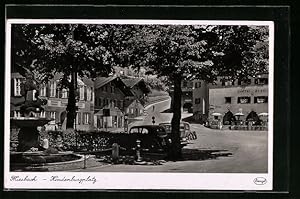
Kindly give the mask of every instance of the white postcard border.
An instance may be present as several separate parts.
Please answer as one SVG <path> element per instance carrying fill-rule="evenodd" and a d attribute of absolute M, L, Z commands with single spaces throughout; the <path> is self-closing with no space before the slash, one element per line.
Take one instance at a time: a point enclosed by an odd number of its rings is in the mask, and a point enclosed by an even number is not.
<path fill-rule="evenodd" d="M 4 189 L 98 189 L 102 190 L 111 189 L 131 190 L 135 189 L 140 190 L 273 190 L 273 105 L 274 65 L 274 23 L 270 21 L 212 20 L 117 20 L 71 19 L 6 19 L 5 68 L 5 125 L 4 144 L 5 148 L 4 155 Z M 64 23 L 95 24 L 156 24 L 185 25 L 264 25 L 269 26 L 269 101 L 268 108 L 269 112 L 268 141 L 268 173 L 132 173 L 110 172 L 14 172 L 10 172 L 9 168 L 10 128 L 10 82 L 11 34 L 11 24 L 27 24 L 25 23 L 38 24 Z M 258 184 L 254 182 L 257 179 L 266 179 L 264 184 Z M 60 181 L 54 180 L 53 176 L 59 176 L 54 179 L 71 179 L 71 181 Z M 14 176 L 18 176 L 25 181 L 13 181 Z"/>

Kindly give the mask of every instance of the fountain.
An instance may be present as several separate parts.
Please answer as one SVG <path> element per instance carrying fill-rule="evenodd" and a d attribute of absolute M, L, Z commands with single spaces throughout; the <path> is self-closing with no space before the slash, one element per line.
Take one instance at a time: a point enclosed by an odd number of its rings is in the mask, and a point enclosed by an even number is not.
<path fill-rule="evenodd" d="M 42 110 L 44 110 L 43 106 L 47 104 L 47 100 L 39 98 L 37 94 L 35 97 L 35 100 L 28 98 L 26 94 L 32 95 L 35 88 L 31 87 L 26 91 L 21 99 L 23 99 L 16 102 L 13 101 L 10 103 L 16 107 L 20 108 L 20 117 L 11 117 L 10 120 L 11 127 L 13 126 L 19 128 L 18 137 L 18 143 L 17 150 L 10 152 L 10 163 L 11 170 L 21 170 L 23 171 L 29 168 L 30 171 L 49 171 L 49 164 L 61 164 L 70 162 L 82 159 L 82 157 L 70 151 L 59 151 L 55 148 L 49 146 L 49 142 L 44 142 L 43 147 L 40 143 L 40 133 L 37 127 L 43 126 L 49 122 L 53 119 L 39 117 Z"/>
<path fill-rule="evenodd" d="M 44 105 L 48 102 L 45 100 L 39 99 L 36 101 L 25 101 L 20 107 L 20 112 L 22 116 L 23 117 L 12 118 L 10 119 L 11 123 L 12 126 L 16 126 L 19 128 L 18 139 L 18 144 L 17 151 L 22 152 L 30 150 L 31 148 L 35 148 L 40 149 L 40 142 L 39 138 L 40 136 L 39 132 L 37 128 L 39 126 L 43 126 L 48 123 L 52 119 L 35 117 L 35 116 L 39 114 L 42 109 L 43 111 L 42 105 Z"/>

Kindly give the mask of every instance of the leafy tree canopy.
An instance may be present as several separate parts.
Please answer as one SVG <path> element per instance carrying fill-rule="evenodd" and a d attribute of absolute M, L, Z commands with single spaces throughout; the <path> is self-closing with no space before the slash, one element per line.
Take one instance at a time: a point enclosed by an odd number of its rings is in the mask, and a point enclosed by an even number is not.
<path fill-rule="evenodd" d="M 22 25 L 13 25 L 12 30 L 12 53 L 13 57 L 12 64 L 16 71 L 24 75 L 27 68 L 34 70 L 40 74 L 40 79 L 47 81 L 53 77 L 54 73 L 60 73 L 64 74 L 63 79 L 63 85 L 67 85 L 68 80 L 73 71 L 77 71 L 77 74 L 82 77 L 86 76 L 93 78 L 99 75 L 109 75 L 112 71 L 112 66 L 118 65 L 122 65 L 122 55 L 121 51 L 126 47 L 122 44 L 130 37 L 132 30 L 132 26 L 121 27 L 121 25 L 96 25 L 74 24 L 26 24 Z"/>
<path fill-rule="evenodd" d="M 135 67 L 147 66 L 155 74 L 168 77 L 172 80 L 181 74 L 185 74 L 185 78 L 196 78 L 212 82 L 219 76 L 225 77 L 233 79 L 249 76 L 254 76 L 259 73 L 266 73 L 268 70 L 268 31 L 267 27 L 249 26 L 188 26 L 182 25 L 178 26 L 170 25 L 154 25 L 150 26 L 140 26 L 134 37 L 128 42 L 132 50 L 128 59 L 135 64 Z"/>

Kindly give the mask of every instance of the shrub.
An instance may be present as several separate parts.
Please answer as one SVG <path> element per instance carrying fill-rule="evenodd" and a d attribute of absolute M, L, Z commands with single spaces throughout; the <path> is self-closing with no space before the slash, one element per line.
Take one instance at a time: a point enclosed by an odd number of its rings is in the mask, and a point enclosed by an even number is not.
<path fill-rule="evenodd" d="M 53 154 L 58 154 L 58 150 L 52 147 L 49 147 L 49 148 L 43 151 L 43 153 L 48 154 L 46 155 Z"/>

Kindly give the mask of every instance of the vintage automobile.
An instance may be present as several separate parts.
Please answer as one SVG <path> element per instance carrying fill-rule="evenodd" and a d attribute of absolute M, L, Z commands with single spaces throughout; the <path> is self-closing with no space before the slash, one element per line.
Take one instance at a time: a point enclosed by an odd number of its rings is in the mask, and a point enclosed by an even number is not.
<path fill-rule="evenodd" d="M 182 147 L 186 146 L 188 144 L 188 140 L 187 139 L 190 134 L 191 134 L 190 125 L 188 122 L 181 122 L 180 125 L 180 129 L 181 145 Z M 171 123 L 167 122 L 163 123 L 160 123 L 159 125 L 164 127 L 165 128 L 168 135 L 168 139 L 169 138 L 171 137 L 170 133 L 171 135 Z"/>
<path fill-rule="evenodd" d="M 141 125 L 139 126 L 135 126 L 131 127 L 131 128 L 127 134 L 123 134 L 123 135 L 115 140 L 120 146 L 125 148 L 129 150 L 132 149 L 136 148 L 137 143 L 135 141 L 140 140 L 141 149 L 144 151 L 155 152 L 167 152 L 168 149 L 171 143 L 168 139 L 167 134 L 165 130 L 162 126 L 156 125 Z"/>

